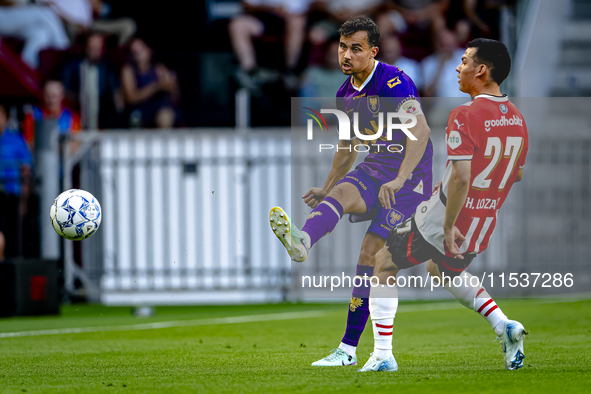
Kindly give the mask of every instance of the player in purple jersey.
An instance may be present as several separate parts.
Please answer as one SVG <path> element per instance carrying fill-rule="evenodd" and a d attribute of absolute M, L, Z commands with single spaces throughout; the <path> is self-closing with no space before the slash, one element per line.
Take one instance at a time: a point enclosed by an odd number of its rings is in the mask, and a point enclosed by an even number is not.
<path fill-rule="evenodd" d="M 269 219 L 272 229 L 295 261 L 302 262 L 307 258 L 308 251 L 319 239 L 333 230 L 343 215 L 348 213 L 352 222 L 372 220 L 363 241 L 357 268 L 357 276 L 373 276 L 372 258 L 384 245 L 390 229 L 410 216 L 418 204 L 430 198 L 432 178 L 431 170 L 432 156 L 432 145 L 429 138 L 430 130 L 422 111 L 416 87 L 410 78 L 399 68 L 378 62 L 374 59 L 378 52 L 379 30 L 371 19 L 364 17 L 355 17 L 344 23 L 340 29 L 339 60 L 343 73 L 349 76 L 337 94 L 337 107 L 348 114 L 358 113 L 358 129 L 365 136 L 375 135 L 386 122 L 380 122 L 380 116 L 395 112 L 415 115 L 416 124 L 408 130 L 416 139 L 409 137 L 401 130 L 394 130 L 389 140 L 386 135 L 364 143 L 371 150 L 365 160 L 349 173 L 359 151 L 350 147 L 359 145 L 360 139 L 356 137 L 351 140 L 340 140 L 331 170 L 323 187 L 310 189 L 303 197 L 305 203 L 313 209 L 301 231 L 294 225 L 285 211 L 278 207 L 272 208 Z M 332 366 L 355 365 L 357 361 L 356 348 L 369 316 L 369 279 L 353 290 L 345 334 L 339 347 L 326 357 L 312 364 L 316 366 Z"/>

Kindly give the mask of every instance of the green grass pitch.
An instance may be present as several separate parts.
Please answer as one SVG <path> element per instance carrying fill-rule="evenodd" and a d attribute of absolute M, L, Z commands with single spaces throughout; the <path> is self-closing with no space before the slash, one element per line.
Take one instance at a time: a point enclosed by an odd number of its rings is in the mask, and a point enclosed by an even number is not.
<path fill-rule="evenodd" d="M 373 346 L 370 324 L 362 337 L 358 351 L 359 365 L 333 368 L 310 367 L 310 363 L 324 356 L 339 343 L 345 327 L 346 305 L 295 304 L 156 308 L 156 316 L 149 318 L 131 317 L 130 308 L 76 305 L 62 307 L 62 316 L 0 319 L 0 393 L 62 393 L 265 392 L 312 392 L 377 393 L 400 392 L 408 393 L 439 392 L 542 393 L 591 392 L 591 301 L 555 300 L 498 300 L 506 315 L 521 321 L 530 332 L 525 341 L 525 367 L 518 371 L 505 371 L 499 346 L 492 331 L 485 321 L 475 313 L 447 301 L 441 304 L 402 302 L 394 326 L 394 353 L 399 364 L 399 371 L 394 373 L 358 373 L 357 369 L 366 361 Z M 68 328 L 85 328 L 93 332 L 47 335 L 8 337 L 5 333 L 38 330 L 62 330 Z M 137 325 L 131 330 L 121 330 L 127 325 Z"/>

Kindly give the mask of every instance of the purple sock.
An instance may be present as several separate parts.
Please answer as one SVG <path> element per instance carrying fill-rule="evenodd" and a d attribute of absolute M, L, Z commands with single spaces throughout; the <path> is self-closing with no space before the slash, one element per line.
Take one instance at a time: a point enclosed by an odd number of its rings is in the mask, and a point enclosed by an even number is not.
<path fill-rule="evenodd" d="M 331 232 L 336 226 L 343 215 L 343 209 L 340 203 L 332 197 L 326 197 L 321 204 L 320 204 L 314 209 L 308 217 L 302 230 L 310 236 L 311 242 L 310 248 L 321 238 Z M 335 212 L 335 208 L 339 213 Z"/>
<path fill-rule="evenodd" d="M 369 282 L 374 271 L 374 267 L 361 265 L 357 265 L 357 271 L 356 275 L 362 277 L 367 274 L 368 279 L 359 287 L 354 287 L 351 302 L 349 308 L 346 331 L 342 341 L 344 343 L 351 346 L 357 346 L 359 342 L 360 337 L 364 330 L 368 319 L 370 315 L 369 306 L 369 298 L 371 286 Z"/>

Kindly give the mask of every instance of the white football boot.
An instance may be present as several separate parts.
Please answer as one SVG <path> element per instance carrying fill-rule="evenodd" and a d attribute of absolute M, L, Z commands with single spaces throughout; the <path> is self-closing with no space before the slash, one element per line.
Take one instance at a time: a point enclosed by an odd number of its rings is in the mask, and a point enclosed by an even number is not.
<path fill-rule="evenodd" d="M 523 367 L 523 359 L 525 358 L 523 340 L 528 333 L 520 322 L 512 320 L 506 320 L 504 324 L 504 330 L 497 338 L 501 343 L 501 349 L 504 354 L 505 369 L 510 370 L 516 370 Z"/>
<path fill-rule="evenodd" d="M 363 367 L 357 371 L 360 372 L 393 372 L 398 370 L 398 366 L 396 361 L 393 355 L 391 354 L 387 357 L 382 359 L 378 359 L 372 352 L 370 357 Z"/>
<path fill-rule="evenodd" d="M 338 348 L 339 349 L 333 349 L 328 356 L 311 364 L 313 366 L 338 366 L 357 365 L 357 356 L 351 356 L 342 349 Z"/>
<path fill-rule="evenodd" d="M 291 221 L 291 220 L 285 211 L 279 207 L 275 207 L 270 210 L 269 218 L 270 224 L 274 233 L 284 246 L 293 260 L 297 262 L 303 262 L 306 260 L 308 253 L 308 248 L 306 245 L 306 240 L 304 235 Z"/>

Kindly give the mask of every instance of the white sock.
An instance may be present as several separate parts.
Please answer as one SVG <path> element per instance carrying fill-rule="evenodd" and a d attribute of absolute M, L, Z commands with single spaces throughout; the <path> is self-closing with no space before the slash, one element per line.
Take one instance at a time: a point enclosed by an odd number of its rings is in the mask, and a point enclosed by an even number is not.
<path fill-rule="evenodd" d="M 398 306 L 398 297 L 397 286 L 391 287 L 383 285 L 371 289 L 369 304 L 369 309 L 371 314 L 374 337 L 374 355 L 379 359 L 386 358 L 392 354 L 392 344 L 393 322 Z"/>
<path fill-rule="evenodd" d="M 343 350 L 349 355 L 353 357 L 355 357 L 356 353 L 356 347 L 354 346 L 349 345 L 342 342 L 341 342 L 338 348 Z"/>
<path fill-rule="evenodd" d="M 458 275 L 461 279 L 461 286 L 454 286 L 452 281 L 442 286 L 457 298 L 461 304 L 475 311 L 485 318 L 498 336 L 502 333 L 504 326 L 502 323 L 508 318 L 502 311 L 484 288 L 484 287 L 472 284 L 479 284 L 479 279 L 465 271 Z"/>
<path fill-rule="evenodd" d="M 474 300 L 474 310 L 486 319 L 497 335 L 501 334 L 505 324 L 499 324 L 505 322 L 508 318 L 502 311 L 484 288 L 480 287 Z"/>

